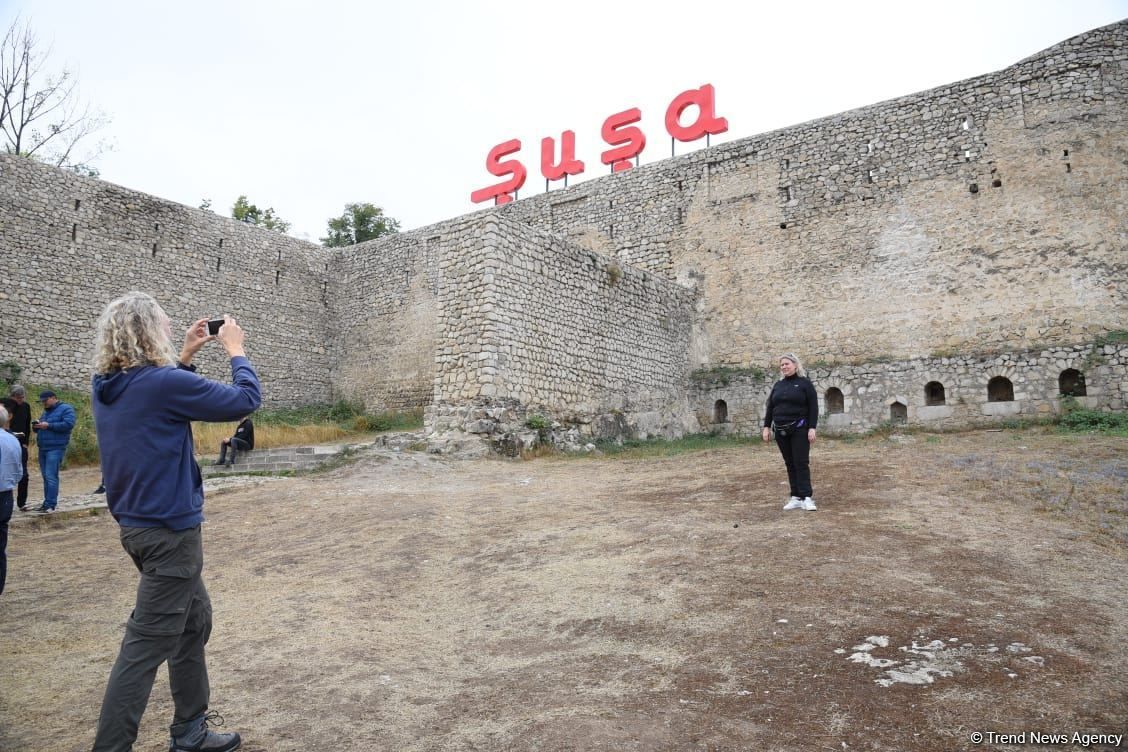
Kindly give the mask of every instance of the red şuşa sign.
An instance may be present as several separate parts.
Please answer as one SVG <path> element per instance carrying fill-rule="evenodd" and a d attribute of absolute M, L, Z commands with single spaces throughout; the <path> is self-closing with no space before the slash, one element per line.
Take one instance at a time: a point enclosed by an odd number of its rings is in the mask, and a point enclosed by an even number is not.
<path fill-rule="evenodd" d="M 715 135 L 728 131 L 727 119 L 715 117 L 715 93 L 712 84 L 704 84 L 700 88 L 687 90 L 676 96 L 668 106 L 665 116 L 666 130 L 673 139 L 684 142 L 691 142 L 710 134 Z M 635 124 L 641 121 L 642 111 L 636 107 L 609 116 L 602 125 L 601 136 L 611 148 L 601 153 L 601 161 L 611 167 L 613 173 L 628 170 L 633 166 L 631 160 L 640 155 L 646 145 L 645 133 Z M 521 140 L 511 139 L 495 145 L 486 156 L 486 169 L 492 175 L 506 179 L 502 182 L 471 192 L 471 202 L 478 203 L 494 199 L 496 206 L 513 201 L 513 194 L 523 186 L 527 176 L 527 169 L 519 159 L 504 159 L 518 153 L 522 147 Z M 575 131 L 564 130 L 560 138 L 560 156 L 558 161 L 556 139 L 546 136 L 541 142 L 541 173 L 549 182 L 584 172 L 584 161 L 575 158 Z M 688 125 L 681 125 L 681 117 L 685 110 L 695 104 L 698 109 L 697 119 Z"/>

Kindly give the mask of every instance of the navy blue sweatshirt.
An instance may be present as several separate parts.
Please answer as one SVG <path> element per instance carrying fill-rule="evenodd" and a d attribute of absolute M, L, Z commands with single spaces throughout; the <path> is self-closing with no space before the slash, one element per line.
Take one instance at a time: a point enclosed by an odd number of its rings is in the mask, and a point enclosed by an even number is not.
<path fill-rule="evenodd" d="M 231 359 L 232 385 L 204 379 L 188 367 L 148 366 L 96 375 L 92 379 L 92 404 L 108 507 L 120 525 L 132 527 L 166 527 L 175 531 L 193 528 L 203 522 L 203 494 L 202 477 L 195 456 L 190 421 L 224 422 L 243 418 L 261 406 L 261 390 L 257 375 L 248 358 L 237 356 Z"/>
<path fill-rule="evenodd" d="M 805 419 L 804 428 L 816 428 L 818 420 L 818 397 L 812 382 L 806 378 L 795 374 L 776 382 L 768 398 L 763 426 L 770 427 L 772 423 L 785 424 Z"/>

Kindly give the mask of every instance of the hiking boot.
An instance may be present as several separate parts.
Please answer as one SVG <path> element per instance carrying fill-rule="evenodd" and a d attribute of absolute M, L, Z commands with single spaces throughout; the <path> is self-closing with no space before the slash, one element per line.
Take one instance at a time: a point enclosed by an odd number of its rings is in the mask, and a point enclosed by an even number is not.
<path fill-rule="evenodd" d="M 46 514 L 54 511 L 54 507 L 48 507 L 44 504 L 40 504 L 40 505 L 31 510 L 31 511 L 42 514 Z"/>
<path fill-rule="evenodd" d="M 170 730 L 171 739 L 168 752 L 231 752 L 240 748 L 241 740 L 239 733 L 219 733 L 209 730 L 208 725 L 219 726 L 223 725 L 223 718 L 214 710 L 192 720 L 171 725 Z"/>
<path fill-rule="evenodd" d="M 814 501 L 811 497 L 806 497 L 800 502 L 803 510 L 808 511 L 817 511 L 817 507 Z"/>
<path fill-rule="evenodd" d="M 783 510 L 791 510 L 800 508 L 803 504 L 803 500 L 796 496 L 791 496 L 784 506 L 783 505 Z"/>
<path fill-rule="evenodd" d="M 94 495 L 103 494 L 105 493 L 105 488 L 104 484 L 101 484 L 92 492 Z"/>

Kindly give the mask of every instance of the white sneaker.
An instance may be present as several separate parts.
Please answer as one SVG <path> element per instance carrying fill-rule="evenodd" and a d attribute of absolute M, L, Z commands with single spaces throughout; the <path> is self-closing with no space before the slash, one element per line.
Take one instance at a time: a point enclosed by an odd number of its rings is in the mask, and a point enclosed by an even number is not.
<path fill-rule="evenodd" d="M 817 511 L 817 507 L 814 501 L 811 497 L 806 497 L 799 502 L 803 510 L 808 511 Z"/>
<path fill-rule="evenodd" d="M 783 510 L 790 510 L 797 509 L 801 508 L 803 504 L 803 500 L 800 498 L 792 495 L 783 507 Z"/>

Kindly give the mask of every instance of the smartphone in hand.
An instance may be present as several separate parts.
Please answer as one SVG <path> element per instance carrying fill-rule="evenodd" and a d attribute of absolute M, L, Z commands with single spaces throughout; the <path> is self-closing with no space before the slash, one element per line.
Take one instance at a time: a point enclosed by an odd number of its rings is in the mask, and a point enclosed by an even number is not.
<path fill-rule="evenodd" d="M 218 319 L 212 319 L 207 322 L 208 334 L 214 336 L 218 334 L 219 330 L 225 322 L 226 319 L 220 318 Z"/>

